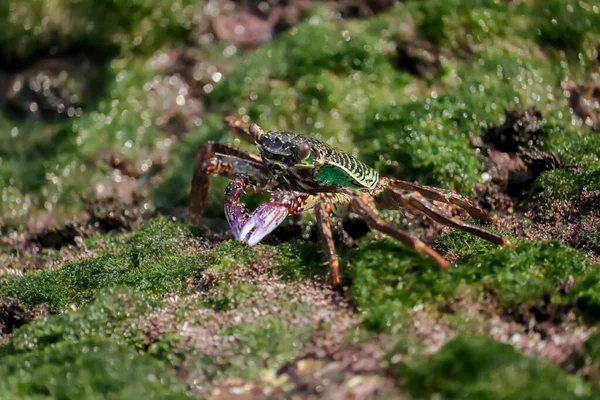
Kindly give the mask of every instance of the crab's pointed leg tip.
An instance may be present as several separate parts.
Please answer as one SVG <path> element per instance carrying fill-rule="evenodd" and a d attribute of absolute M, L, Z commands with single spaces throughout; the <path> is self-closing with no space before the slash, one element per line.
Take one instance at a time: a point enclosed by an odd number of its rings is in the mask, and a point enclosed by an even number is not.
<path fill-rule="evenodd" d="M 503 240 L 503 245 L 506 247 L 515 248 L 518 246 L 516 245 L 507 239 L 505 237 Z"/>

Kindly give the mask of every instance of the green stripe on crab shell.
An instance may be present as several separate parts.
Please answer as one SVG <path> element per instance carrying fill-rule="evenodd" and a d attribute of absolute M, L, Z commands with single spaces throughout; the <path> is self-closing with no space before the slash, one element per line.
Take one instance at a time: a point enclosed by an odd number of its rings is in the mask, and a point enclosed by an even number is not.
<path fill-rule="evenodd" d="M 363 188 L 372 189 L 376 186 L 379 178 L 378 172 L 353 157 L 341 152 L 332 152 L 325 157 L 326 163 L 319 170 L 316 176 L 317 181 L 324 182 L 352 189 L 359 189 Z"/>

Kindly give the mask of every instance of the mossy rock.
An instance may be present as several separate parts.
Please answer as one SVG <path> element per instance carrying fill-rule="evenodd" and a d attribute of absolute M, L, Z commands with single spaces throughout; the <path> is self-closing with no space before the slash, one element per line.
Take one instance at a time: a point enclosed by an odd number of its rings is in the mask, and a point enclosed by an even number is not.
<path fill-rule="evenodd" d="M 58 50 L 63 51 L 78 47 L 90 47 L 96 51 L 108 53 L 120 50 L 154 50 L 167 41 L 176 39 L 189 31 L 193 1 L 178 0 L 169 4 L 154 0 L 132 1 L 108 1 L 101 4 L 94 2 L 84 2 L 73 0 L 36 0 L 14 1 L 10 0 L 2 3 L 0 7 L 0 23 L 4 28 L 0 34 L 0 59 L 24 62 L 29 61 L 36 55 Z"/>
<path fill-rule="evenodd" d="M 482 337 L 459 336 L 446 344 L 436 354 L 428 356 L 419 356 L 391 366 L 391 372 L 399 377 L 411 395 L 417 398 L 470 399 L 579 399 L 592 399 L 599 394 L 598 390 L 578 377 L 568 375 L 557 367 L 544 362 L 526 357 L 519 353 L 510 345 L 498 343 L 490 338 Z"/>
<path fill-rule="evenodd" d="M 541 243 L 522 243 L 516 248 L 500 248 L 490 250 L 476 239 L 457 254 L 468 254 L 469 260 L 466 264 L 454 265 L 446 272 L 431 260 L 387 238 L 371 243 L 366 243 L 348 256 L 352 261 L 352 296 L 360 310 L 365 311 L 365 322 L 368 327 L 377 331 L 395 330 L 397 324 L 400 329 L 405 321 L 406 312 L 417 304 L 437 310 L 456 296 L 458 289 L 471 288 L 470 293 L 490 292 L 504 311 L 510 313 L 527 304 L 532 304 L 546 296 L 550 297 L 552 302 L 558 304 L 569 303 L 574 297 L 579 298 L 584 312 L 583 302 L 588 298 L 590 308 L 597 302 L 595 298 L 596 266 L 581 252 L 555 242 Z M 573 276 L 576 282 L 581 282 L 582 289 L 564 295 L 555 290 L 559 283 Z M 588 281 L 592 286 L 588 289 L 583 289 Z"/>
<path fill-rule="evenodd" d="M 110 341 L 97 338 L 72 343 L 65 341 L 38 351 L 3 357 L 0 367 L 0 398 L 52 398 L 71 399 L 96 398 L 137 398 L 141 397 L 149 399 L 178 399 L 189 398 L 185 385 L 177 381 L 168 368 L 162 363 L 127 347 Z"/>
<path fill-rule="evenodd" d="M 193 230 L 188 226 L 162 218 L 149 223 L 140 229 L 125 242 L 118 254 L 105 254 L 95 258 L 67 262 L 55 271 L 42 271 L 29 273 L 22 277 L 12 278 L 4 283 L 0 283 L 0 294 L 6 298 L 14 298 L 27 305 L 47 304 L 53 312 L 60 312 L 73 307 L 78 307 L 91 301 L 99 290 L 120 285 L 126 285 L 147 293 L 160 294 L 184 289 L 186 279 L 204 267 L 202 256 L 182 254 L 192 236 Z"/>

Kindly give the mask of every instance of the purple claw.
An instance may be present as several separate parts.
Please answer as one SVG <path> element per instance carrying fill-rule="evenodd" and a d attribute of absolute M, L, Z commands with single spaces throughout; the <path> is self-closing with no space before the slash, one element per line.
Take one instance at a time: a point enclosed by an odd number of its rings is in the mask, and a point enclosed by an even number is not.
<path fill-rule="evenodd" d="M 253 214 L 247 221 L 239 233 L 240 237 L 244 241 L 250 246 L 253 246 L 260 242 L 263 238 L 273 231 L 276 227 L 282 223 L 289 213 L 287 207 L 277 204 L 267 203 L 258 207 Z"/>
<path fill-rule="evenodd" d="M 240 240 L 244 237 L 241 234 L 242 227 L 244 227 L 249 220 L 248 216 L 248 212 L 243 204 L 237 203 L 225 203 L 225 214 L 233 235 L 236 240 Z"/>

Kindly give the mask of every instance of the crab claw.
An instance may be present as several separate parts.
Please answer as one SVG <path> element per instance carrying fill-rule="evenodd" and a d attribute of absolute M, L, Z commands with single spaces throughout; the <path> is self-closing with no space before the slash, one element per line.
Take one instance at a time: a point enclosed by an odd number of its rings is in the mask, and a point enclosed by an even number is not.
<path fill-rule="evenodd" d="M 249 219 L 248 212 L 245 206 L 239 203 L 225 203 L 225 215 L 234 237 L 236 240 L 240 240 L 244 237 L 241 234 L 242 229 L 245 225 Z"/>
<path fill-rule="evenodd" d="M 248 246 L 253 246 L 260 242 L 263 238 L 273 231 L 276 227 L 280 225 L 289 213 L 288 208 L 279 204 L 267 203 L 258 207 L 252 215 L 245 223 L 239 233 L 239 240 L 248 244 Z M 234 229 L 234 228 L 230 222 L 230 226 Z"/>

